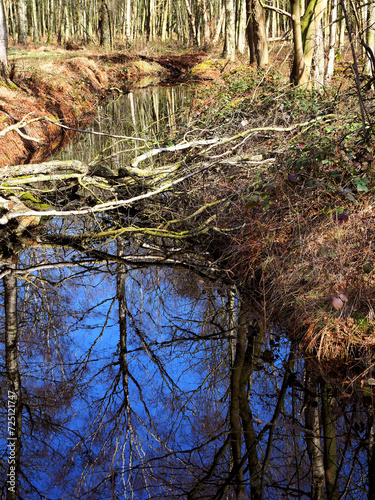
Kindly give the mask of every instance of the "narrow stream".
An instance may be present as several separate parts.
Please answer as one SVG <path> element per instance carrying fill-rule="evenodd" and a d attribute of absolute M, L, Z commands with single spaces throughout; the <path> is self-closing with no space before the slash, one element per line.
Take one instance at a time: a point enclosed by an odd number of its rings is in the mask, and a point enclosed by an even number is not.
<path fill-rule="evenodd" d="M 122 165 L 127 164 L 139 154 L 144 151 L 145 144 L 144 140 L 149 141 L 150 147 L 161 141 L 171 140 L 188 126 L 190 111 L 191 89 L 185 85 L 180 86 L 152 87 L 135 89 L 127 94 L 113 98 L 97 109 L 97 115 L 94 121 L 88 128 L 97 132 L 130 137 L 140 137 L 141 141 L 123 140 L 98 135 L 86 134 L 81 134 L 78 142 L 72 141 L 58 157 L 62 159 L 77 159 L 85 162 L 92 161 L 99 155 L 105 158 L 103 162 L 116 172 Z"/>
<path fill-rule="evenodd" d="M 163 266 L 140 266 L 102 260 L 94 264 L 84 260 L 78 249 L 45 247 L 40 249 L 30 244 L 21 254 L 20 267 L 40 266 L 34 273 L 18 279 L 19 362 L 24 405 L 22 439 L 22 498 L 32 499 L 211 499 L 262 498 L 267 499 L 310 498 L 317 471 L 335 474 L 337 481 L 331 487 L 345 499 L 365 499 L 375 466 L 369 463 L 374 421 L 369 392 L 366 405 L 348 394 L 350 389 L 344 381 L 331 381 L 320 364 L 308 365 L 284 332 L 269 325 L 265 332 L 256 325 L 250 298 L 226 282 L 208 280 L 187 269 Z M 140 88 L 100 106 L 90 129 L 112 135 L 136 137 L 140 140 L 119 139 L 103 135 L 82 134 L 58 156 L 62 159 L 76 159 L 105 167 L 115 174 L 144 150 L 145 139 L 152 148 L 156 143 L 165 144 L 186 132 L 190 118 L 190 91 L 187 86 Z M 129 251 L 143 253 L 138 238 L 109 241 L 107 250 L 122 257 Z M 5 423 L 1 433 L 1 470 L 5 479 L 8 456 Z M 73 223 L 66 222 L 62 232 L 69 237 Z M 2 356 L 5 361 L 5 341 L 2 333 Z M 6 389 L 5 372 L 0 385 Z M 0 288 L 4 303 L 7 290 Z M 53 219 L 50 228 L 62 222 Z M 2 332 L 6 329 L 2 314 Z"/>

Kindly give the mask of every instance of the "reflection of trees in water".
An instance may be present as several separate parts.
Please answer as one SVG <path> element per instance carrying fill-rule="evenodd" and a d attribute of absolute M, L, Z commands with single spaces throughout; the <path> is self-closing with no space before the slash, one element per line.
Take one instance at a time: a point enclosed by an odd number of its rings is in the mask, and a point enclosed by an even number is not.
<path fill-rule="evenodd" d="M 175 87 L 156 87 L 141 89 L 137 89 L 108 102 L 100 109 L 92 126 L 97 131 L 107 133 L 116 133 L 120 130 L 122 135 L 142 138 L 152 142 L 165 141 L 167 137 L 173 137 L 177 130 L 185 126 L 189 119 L 189 110 L 188 106 L 191 90 L 182 85 Z M 88 158 L 92 158 L 92 163 L 110 166 L 114 171 L 118 171 L 119 161 L 125 164 L 133 159 L 138 155 L 148 150 L 144 140 L 136 141 L 120 140 L 114 141 L 102 136 L 93 136 L 89 134 L 80 140 L 79 147 L 73 143 L 67 146 L 62 154 L 64 158 L 71 157 L 86 162 Z"/>
<path fill-rule="evenodd" d="M 1 199 L 1 271 L 4 308 L 1 340 L 4 366 L 1 379 L 3 408 L 7 409 L 7 388 L 17 395 L 16 456 L 20 496 L 27 498 L 194 498 L 374 498 L 374 434 L 371 361 L 365 378 L 361 367 L 342 367 L 342 376 L 331 366 L 303 358 L 279 326 L 268 324 L 266 294 L 262 289 L 237 290 L 231 281 L 232 269 L 223 262 L 229 257 L 228 236 L 245 227 L 233 208 L 243 195 L 238 183 L 229 183 L 225 169 L 214 164 L 197 165 L 197 155 L 186 154 L 182 173 L 177 165 L 146 164 L 139 160 L 133 169 L 122 152 L 129 148 L 131 159 L 144 141 L 141 136 L 131 146 L 101 138 L 94 154 L 95 158 L 90 166 L 74 161 L 9 168 L 4 193 L 9 188 L 26 192 L 33 208 L 31 215 L 43 223 L 37 228 L 11 198 Z M 152 121 L 160 130 L 161 109 L 173 110 L 172 99 L 163 104 L 152 91 L 146 104 L 136 103 L 136 94 L 127 96 L 128 114 L 113 107 L 108 119 L 117 127 L 128 119 L 136 136 Z M 8 468 L 6 449 L 7 427 L 0 428 L 4 444 L 0 466 L 5 479 Z M 246 188 L 247 169 L 235 173 Z M 98 126 L 106 130 L 103 119 Z"/>
<path fill-rule="evenodd" d="M 44 262 L 76 262 L 76 266 L 47 269 L 25 276 L 19 269 L 40 263 L 41 257 L 36 250 L 24 252 L 20 257 L 17 270 L 11 262 L 5 269 L 2 292 L 4 297 L 6 366 L 2 380 L 3 408 L 7 408 L 7 388 L 20 395 L 17 427 L 20 465 L 18 478 L 21 496 L 33 499 L 48 493 L 50 498 L 210 498 L 283 498 L 310 496 L 314 498 L 371 498 L 374 465 L 372 395 L 350 399 L 341 386 L 316 370 L 308 361 L 298 360 L 295 346 L 286 341 L 279 331 L 269 328 L 265 331 L 262 310 L 247 294 L 234 299 L 232 289 L 182 270 L 153 268 L 132 270 L 124 263 L 88 263 L 73 251 L 50 249 Z M 118 239 L 117 255 L 121 258 L 129 251 L 129 243 Z M 7 458 L 4 454 L 1 467 L 6 478 Z M 15 300 L 18 287 L 17 319 L 15 313 Z M 2 426 L 3 443 L 8 429 Z"/>

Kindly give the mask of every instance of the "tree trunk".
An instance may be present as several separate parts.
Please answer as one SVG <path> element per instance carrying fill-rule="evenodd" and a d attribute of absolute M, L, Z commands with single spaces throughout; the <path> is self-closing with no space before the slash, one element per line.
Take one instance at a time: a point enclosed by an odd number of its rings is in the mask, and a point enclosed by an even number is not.
<path fill-rule="evenodd" d="M 225 41 L 223 53 L 223 57 L 227 58 L 231 61 L 235 61 L 235 19 L 234 0 L 225 0 Z"/>
<path fill-rule="evenodd" d="M 105 1 L 106 0 L 102 0 L 100 6 L 99 29 L 99 38 L 100 36 L 99 42 L 101 46 L 105 47 L 109 47 L 110 43 L 110 35 L 109 22 L 107 8 Z"/>
<path fill-rule="evenodd" d="M 303 53 L 306 71 L 310 79 L 313 57 L 316 46 L 317 38 L 319 31 L 319 27 L 327 5 L 327 0 L 311 0 L 308 4 L 305 12 L 301 20 L 301 25 L 303 45 Z"/>
<path fill-rule="evenodd" d="M 321 439 L 321 432 L 319 414 L 319 398 L 317 381 L 313 377 L 308 366 L 306 366 L 306 375 L 305 412 L 306 442 L 311 465 L 312 474 L 311 497 L 312 500 L 323 500 L 324 495 L 325 477 L 324 463 Z"/>
<path fill-rule="evenodd" d="M 5 9 L 4 4 L 4 0 L 0 0 L 0 62 L 5 66 L 7 66 L 7 57 L 8 41 L 8 37 L 6 17 Z"/>
<path fill-rule="evenodd" d="M 189 0 L 185 0 L 185 4 L 188 15 L 189 25 L 190 34 L 190 38 L 193 42 L 193 45 L 197 47 L 198 43 L 196 31 L 196 20 L 190 5 Z"/>
<path fill-rule="evenodd" d="M 337 28 L 338 0 L 331 0 L 331 4 L 329 21 L 330 27 L 329 33 L 328 52 L 328 57 L 327 64 L 325 72 L 325 84 L 329 85 L 330 84 L 334 69 L 335 55 L 335 49 Z"/>
<path fill-rule="evenodd" d="M 162 42 L 167 40 L 167 29 L 169 18 L 170 4 L 170 0 L 165 0 L 165 4 L 164 6 L 162 22 L 161 38 Z"/>
<path fill-rule="evenodd" d="M 21 456 L 22 416 L 21 387 L 21 381 L 18 361 L 19 357 L 18 348 L 17 298 L 17 279 L 15 273 L 11 272 L 3 278 L 4 287 L 5 319 L 6 353 L 6 370 L 9 383 L 8 398 L 8 441 L 7 446 L 8 450 L 9 476 L 11 483 L 8 483 L 7 492 L 7 500 L 16 500 L 19 496 L 19 483 Z M 10 268 L 15 269 L 14 265 Z"/>
<path fill-rule="evenodd" d="M 241 54 L 245 54 L 246 44 L 246 2 L 241 1 L 243 2 L 240 2 L 240 8 L 238 26 L 238 32 L 237 49 Z"/>
<path fill-rule="evenodd" d="M 256 63 L 259 69 L 263 69 L 268 63 L 268 46 L 266 30 L 266 26 L 265 13 L 264 9 L 258 0 L 246 0 L 247 16 L 247 27 L 246 29 L 250 53 L 250 64 Z"/>
<path fill-rule="evenodd" d="M 18 43 L 22 44 L 26 44 L 27 42 L 27 0 L 18 0 L 18 18 L 19 22 L 18 29 Z"/>
<path fill-rule="evenodd" d="M 367 20 L 367 29 L 365 35 L 365 40 L 368 47 L 372 52 L 372 55 L 374 57 L 375 45 L 375 6 L 373 2 L 368 5 Z M 371 75 L 375 78 L 375 62 L 374 58 L 367 51 L 366 56 L 366 65 L 365 70 L 366 74 Z"/>
<path fill-rule="evenodd" d="M 309 80 L 309 75 L 306 69 L 303 47 L 302 36 L 300 6 L 300 0 L 291 0 L 291 9 L 292 19 L 293 35 L 294 57 L 292 70 L 290 79 L 293 84 L 297 85 L 306 84 Z"/>

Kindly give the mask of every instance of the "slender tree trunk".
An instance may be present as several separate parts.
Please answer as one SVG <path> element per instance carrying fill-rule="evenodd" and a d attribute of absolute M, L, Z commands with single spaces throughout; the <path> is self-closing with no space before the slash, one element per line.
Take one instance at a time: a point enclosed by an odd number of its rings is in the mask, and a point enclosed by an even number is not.
<path fill-rule="evenodd" d="M 330 84 L 334 69 L 335 55 L 335 49 L 337 28 L 338 0 L 331 0 L 330 13 L 329 21 L 330 27 L 329 34 L 328 51 L 328 55 L 327 64 L 325 72 L 325 84 L 329 85 Z"/>
<path fill-rule="evenodd" d="M 26 44 L 27 42 L 27 0 L 18 0 L 18 18 L 19 22 L 18 27 L 18 43 L 22 44 Z"/>
<path fill-rule="evenodd" d="M 246 45 L 246 2 L 241 0 L 240 5 L 239 19 L 238 26 L 238 35 L 237 48 L 240 53 L 243 54 L 245 53 Z"/>
<path fill-rule="evenodd" d="M 291 80 L 295 85 L 306 84 L 309 79 L 309 75 L 306 69 L 304 58 L 303 45 L 302 38 L 300 6 L 300 0 L 291 0 L 292 28 L 293 26 L 293 37 L 294 55 L 293 66 L 291 74 Z"/>
<path fill-rule="evenodd" d="M 321 430 L 319 414 L 319 387 L 308 366 L 306 366 L 306 376 L 305 415 L 306 439 L 308 453 L 310 460 L 312 473 L 311 500 L 323 500 L 324 495 L 325 477 L 324 462 L 321 438 Z"/>
<path fill-rule="evenodd" d="M 5 66 L 7 66 L 7 59 L 8 39 L 8 35 L 6 17 L 4 2 L 4 0 L 0 0 L 0 62 Z"/>
<path fill-rule="evenodd" d="M 190 5 L 189 0 L 185 0 L 185 4 L 188 15 L 190 33 L 190 37 L 193 42 L 193 46 L 197 46 L 198 44 L 196 29 L 196 20 Z"/>
<path fill-rule="evenodd" d="M 235 19 L 234 0 L 225 0 L 225 41 L 223 53 L 223 57 L 227 58 L 231 61 L 235 61 Z"/>
<path fill-rule="evenodd" d="M 247 16 L 247 25 L 246 29 L 250 53 L 250 64 L 256 63 L 259 69 L 263 69 L 268 63 L 268 46 L 266 30 L 266 22 L 264 9 L 258 0 L 246 0 Z"/>
<path fill-rule="evenodd" d="M 132 27 L 131 18 L 132 13 L 131 10 L 131 0 L 126 0 L 125 5 L 125 36 L 127 41 L 130 42 L 132 39 L 132 30 L 131 25 Z"/>
<path fill-rule="evenodd" d="M 19 482 L 21 458 L 22 417 L 21 386 L 21 381 L 18 361 L 19 357 L 18 346 L 17 300 L 17 279 L 15 273 L 11 272 L 3 278 L 4 287 L 5 317 L 6 353 L 6 367 L 9 384 L 8 399 L 8 440 L 7 447 L 9 451 L 9 476 L 14 482 L 14 488 L 12 483 L 7 489 L 7 500 L 16 500 L 19 496 Z M 13 265 L 11 269 L 15 269 L 15 265 Z"/>
<path fill-rule="evenodd" d="M 39 40 L 39 33 L 37 15 L 36 4 L 36 0 L 31 0 L 30 5 L 31 10 L 32 26 L 32 33 L 33 41 L 36 42 Z"/>
<path fill-rule="evenodd" d="M 365 40 L 368 47 L 372 52 L 372 56 L 374 56 L 375 48 L 375 6 L 373 2 L 368 5 L 367 22 L 367 29 L 365 35 Z M 366 73 L 375 77 L 375 58 L 371 57 L 371 53 L 366 53 L 366 65 L 365 69 Z"/>
<path fill-rule="evenodd" d="M 303 55 L 307 73 L 310 79 L 313 57 L 314 54 L 321 21 L 327 5 L 327 0 L 310 0 L 302 19 L 301 20 L 301 24 L 303 44 Z"/>
<path fill-rule="evenodd" d="M 221 12 L 216 28 L 215 35 L 213 40 L 213 44 L 216 45 L 219 41 L 225 17 L 225 9 L 222 9 Z"/>
<path fill-rule="evenodd" d="M 100 8 L 99 27 L 99 42 L 101 46 L 105 47 L 109 47 L 110 43 L 110 29 L 108 15 L 107 8 L 105 0 L 101 0 Z"/>
<path fill-rule="evenodd" d="M 318 90 L 318 91 L 322 91 L 324 82 L 324 32 L 322 24 L 322 19 L 320 25 L 317 32 L 315 49 L 314 56 L 314 88 Z"/>
<path fill-rule="evenodd" d="M 204 45 L 207 49 L 210 46 L 211 38 L 209 20 L 208 8 L 207 4 L 207 0 L 201 0 L 202 13 L 203 29 L 203 33 Z"/>

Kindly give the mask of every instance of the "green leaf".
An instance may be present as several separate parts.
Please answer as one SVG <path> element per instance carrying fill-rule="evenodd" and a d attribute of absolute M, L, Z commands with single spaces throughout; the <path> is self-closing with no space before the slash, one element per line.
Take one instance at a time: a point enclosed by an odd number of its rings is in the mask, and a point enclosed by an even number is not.
<path fill-rule="evenodd" d="M 368 187 L 366 186 L 370 183 L 369 179 L 365 178 L 356 177 L 352 180 L 355 185 L 358 192 L 368 192 Z"/>

